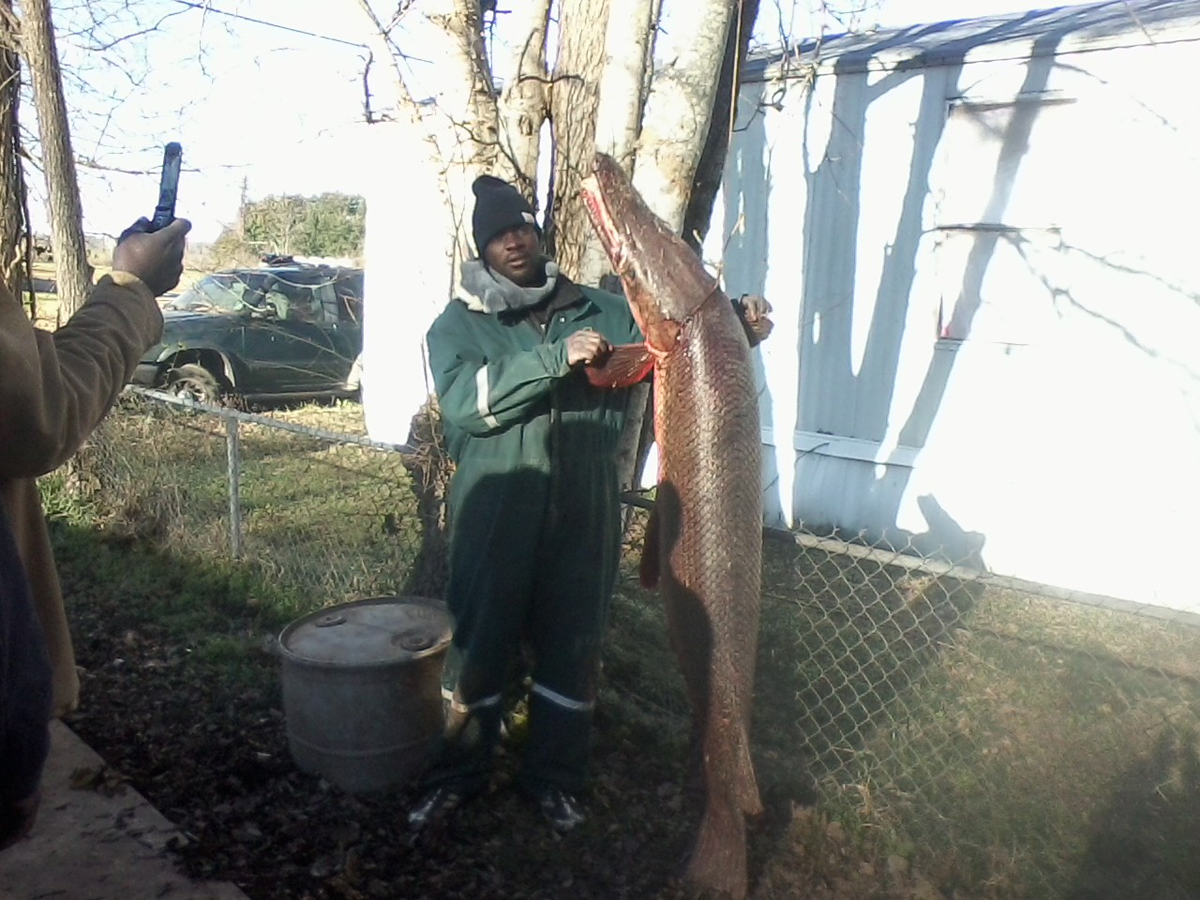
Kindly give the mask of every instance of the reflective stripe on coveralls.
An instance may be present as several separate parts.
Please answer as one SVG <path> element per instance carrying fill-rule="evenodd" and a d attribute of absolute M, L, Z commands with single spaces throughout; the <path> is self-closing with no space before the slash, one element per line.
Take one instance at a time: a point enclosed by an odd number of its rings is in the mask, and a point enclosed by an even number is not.
<path fill-rule="evenodd" d="M 490 428 L 500 428 L 500 422 L 492 415 L 489 400 L 489 379 L 488 366 L 484 365 L 476 373 L 477 408 L 480 416 Z"/>

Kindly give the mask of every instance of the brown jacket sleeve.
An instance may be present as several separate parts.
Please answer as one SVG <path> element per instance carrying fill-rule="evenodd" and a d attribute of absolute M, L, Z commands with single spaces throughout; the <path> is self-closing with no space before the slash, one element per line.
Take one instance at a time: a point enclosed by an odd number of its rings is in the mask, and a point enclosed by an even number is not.
<path fill-rule="evenodd" d="M 136 277 L 118 271 L 100 281 L 68 323 L 53 334 L 35 329 L 17 300 L 0 290 L 0 502 L 5 508 L 28 579 L 53 672 L 53 714 L 61 715 L 77 706 L 79 687 L 71 638 L 48 532 L 34 478 L 57 467 L 74 453 L 108 411 L 135 368 L 142 353 L 161 336 L 162 317 L 151 291 Z"/>
<path fill-rule="evenodd" d="M 52 333 L 33 328 L 20 304 L 6 292 L 0 294 L 0 481 L 39 476 L 58 467 L 71 456 L 103 418 L 132 374 L 142 353 L 161 336 L 162 317 L 151 291 L 137 278 L 126 273 L 116 272 L 100 280 L 84 304 L 63 327 Z"/>

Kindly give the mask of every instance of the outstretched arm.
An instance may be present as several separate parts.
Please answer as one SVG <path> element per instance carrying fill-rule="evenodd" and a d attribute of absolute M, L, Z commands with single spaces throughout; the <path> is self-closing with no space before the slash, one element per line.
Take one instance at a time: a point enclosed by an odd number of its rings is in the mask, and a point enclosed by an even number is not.
<path fill-rule="evenodd" d="M 175 287 L 181 274 L 184 237 L 191 224 L 180 219 L 156 233 L 127 233 L 114 252 L 114 270 L 94 287 L 85 302 L 66 325 L 52 333 L 34 328 L 16 298 L 0 292 L 0 480 L 39 476 L 57 467 L 74 453 L 112 406 L 143 353 L 161 335 L 162 317 L 153 297 Z"/>

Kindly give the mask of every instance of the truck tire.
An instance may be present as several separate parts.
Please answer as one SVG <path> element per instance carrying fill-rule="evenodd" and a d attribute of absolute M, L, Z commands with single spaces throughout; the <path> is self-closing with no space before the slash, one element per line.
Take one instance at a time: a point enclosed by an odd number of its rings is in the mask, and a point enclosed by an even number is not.
<path fill-rule="evenodd" d="M 223 390 L 217 378 L 205 368 L 196 364 L 185 364 L 168 372 L 165 390 L 182 398 L 190 398 L 198 402 L 219 405 L 222 401 Z"/>

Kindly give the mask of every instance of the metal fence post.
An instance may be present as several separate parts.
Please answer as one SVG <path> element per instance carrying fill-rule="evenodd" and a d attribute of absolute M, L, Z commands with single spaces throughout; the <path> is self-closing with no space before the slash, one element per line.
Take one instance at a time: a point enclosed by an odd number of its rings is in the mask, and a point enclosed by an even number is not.
<path fill-rule="evenodd" d="M 233 416 L 227 416 L 226 421 L 230 527 L 231 553 L 235 560 L 241 558 L 242 548 L 242 527 L 240 511 L 240 436 L 238 419 Z"/>

